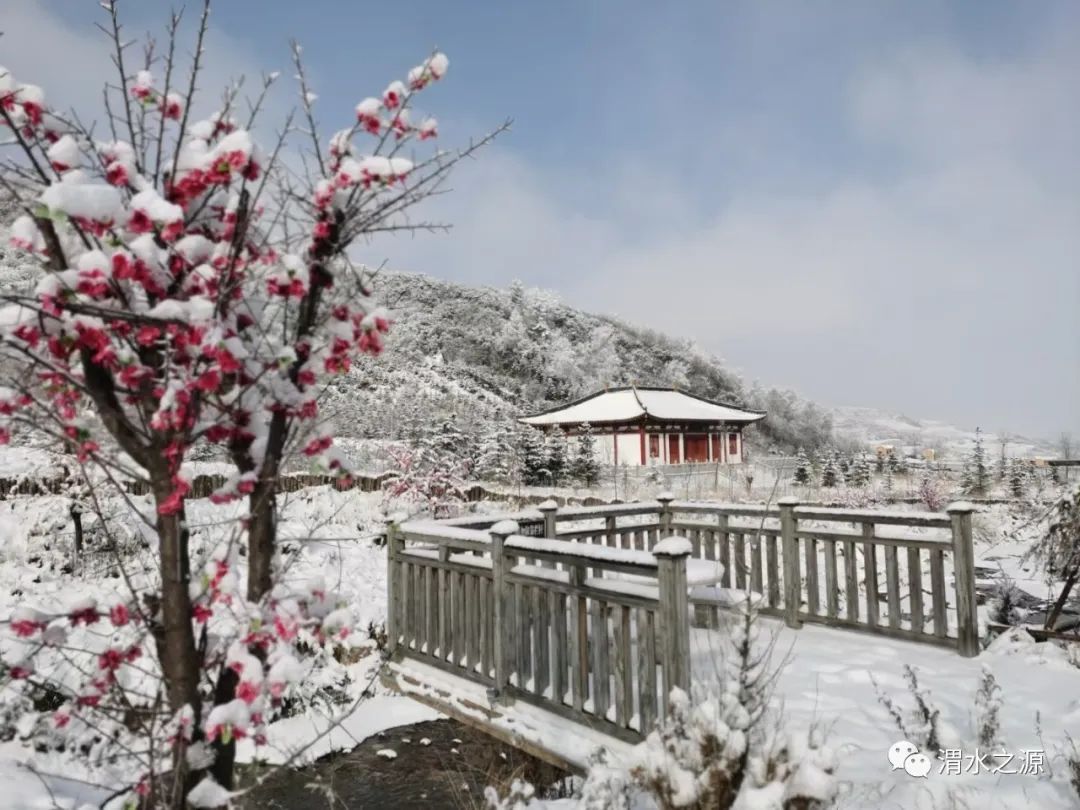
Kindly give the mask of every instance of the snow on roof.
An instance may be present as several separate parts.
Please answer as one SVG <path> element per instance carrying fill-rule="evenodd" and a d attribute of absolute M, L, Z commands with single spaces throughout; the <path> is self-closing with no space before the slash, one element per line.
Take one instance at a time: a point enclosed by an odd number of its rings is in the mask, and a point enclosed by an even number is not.
<path fill-rule="evenodd" d="M 664 421 L 680 421 L 750 423 L 764 418 L 765 412 L 744 409 L 712 401 L 672 389 L 630 387 L 599 392 L 565 406 L 519 419 L 522 423 L 537 426 L 565 424 L 590 424 L 631 422 L 646 417 Z"/>

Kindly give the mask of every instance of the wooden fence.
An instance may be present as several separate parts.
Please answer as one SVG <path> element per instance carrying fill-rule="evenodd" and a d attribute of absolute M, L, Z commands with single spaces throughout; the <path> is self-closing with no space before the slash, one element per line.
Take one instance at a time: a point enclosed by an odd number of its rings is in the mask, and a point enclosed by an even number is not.
<path fill-rule="evenodd" d="M 686 581 L 687 548 L 681 542 L 670 552 L 604 548 L 575 538 L 523 536 L 517 524 L 501 522 L 486 530 L 428 523 L 408 523 L 388 528 L 389 600 L 388 638 L 394 655 L 412 657 L 486 685 L 497 700 L 525 700 L 628 741 L 638 741 L 666 712 L 666 695 L 675 687 L 690 689 L 689 614 Z M 539 524 L 554 525 L 554 509 Z"/>
<path fill-rule="evenodd" d="M 625 739 L 638 740 L 664 713 L 667 693 L 690 684 L 690 608 L 701 623 L 713 623 L 724 606 L 748 592 L 761 613 L 782 617 L 791 628 L 808 621 L 954 648 L 967 657 L 978 654 L 970 504 L 956 504 L 945 514 L 822 509 L 783 499 L 775 508 L 662 500 L 613 506 L 559 508 L 553 501 L 516 515 L 406 523 L 388 526 L 389 643 L 394 656 L 416 659 L 484 684 L 498 701 L 522 699 Z M 687 567 L 704 568 L 696 560 L 711 561 L 717 583 L 688 587 Z"/>

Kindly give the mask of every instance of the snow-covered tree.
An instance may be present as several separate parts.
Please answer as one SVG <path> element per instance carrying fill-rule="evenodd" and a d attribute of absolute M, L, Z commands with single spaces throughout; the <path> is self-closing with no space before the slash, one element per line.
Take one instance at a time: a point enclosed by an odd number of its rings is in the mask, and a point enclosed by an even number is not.
<path fill-rule="evenodd" d="M 1024 497 L 1025 492 L 1029 479 L 1029 475 L 1030 465 L 1019 459 L 1010 459 L 1007 468 L 1007 483 L 1009 490 L 1013 497 L 1019 499 Z"/>
<path fill-rule="evenodd" d="M 420 439 L 415 447 L 393 448 L 389 451 L 396 464 L 384 484 L 384 492 L 389 499 L 403 501 L 437 518 L 450 516 L 464 500 L 466 482 L 471 472 L 467 461 L 461 456 L 459 443 L 460 433 L 453 421 L 448 419 L 437 427 L 428 430 Z"/>
<path fill-rule="evenodd" d="M 83 467 L 146 482 L 153 503 L 144 528 L 154 536 L 160 577 L 123 578 L 127 591 L 112 605 L 82 604 L 26 612 L 9 627 L 23 646 L 49 660 L 68 633 L 99 622 L 110 629 L 62 679 L 29 657 L 12 669 L 34 687 L 52 689 L 65 701 L 56 714 L 55 729 L 95 729 L 131 762 L 132 782 L 108 785 L 141 806 L 182 806 L 191 792 L 231 788 L 235 739 L 248 735 L 260 743 L 266 711 L 304 671 L 294 647 L 301 630 L 308 648 L 348 633 L 351 612 L 337 607 L 332 593 L 282 585 L 276 538 L 279 472 L 292 454 L 347 486 L 350 474 L 319 408 L 327 387 L 362 355 L 380 352 L 390 320 L 370 296 L 370 274 L 351 263 L 349 247 L 376 232 L 414 227 L 404 214 L 428 196 L 455 163 L 488 141 L 487 137 L 456 153 L 420 147 L 438 133 L 434 118 L 412 121 L 415 98 L 447 73 L 448 58 L 435 52 L 380 94 L 362 100 L 333 138 L 321 136 L 299 46 L 293 48 L 302 127 L 290 119 L 266 151 L 259 147 L 250 131 L 277 76 L 269 74 L 246 101 L 238 83 L 227 89 L 216 113 L 197 119 L 210 2 L 204 3 L 189 71 L 180 65 L 179 16 L 171 18 L 163 52 L 152 41 L 135 57 L 113 2 L 104 3 L 117 75 L 105 85 L 106 119 L 92 132 L 80 122 L 97 118 L 92 109 L 68 114 L 51 108 L 44 90 L 0 68 L 0 118 L 15 156 L 5 162 L 1 183 L 24 213 L 12 224 L 12 244 L 41 267 L 34 291 L 5 295 L 0 344 L 16 371 L 4 373 L 0 402 L 0 443 L 9 438 L 12 424 L 28 426 L 69 448 Z M 201 443 L 217 445 L 236 470 L 210 500 L 239 505 L 234 535 L 227 544 L 195 558 L 186 506 L 191 487 L 181 466 Z M 297 135 L 309 138 L 302 170 L 281 160 Z M 158 672 L 159 681 L 131 692 L 132 672 Z M 237 543 L 246 545 L 247 588 L 237 579 Z"/>
<path fill-rule="evenodd" d="M 531 427 L 523 427 L 519 435 L 519 448 L 524 484 L 531 486 L 551 485 L 551 477 L 547 465 L 548 460 L 546 444 L 543 433 L 539 430 Z"/>
<path fill-rule="evenodd" d="M 477 465 L 473 474 L 481 480 L 510 483 L 515 462 L 514 446 L 516 438 L 512 424 L 508 422 L 491 424 L 480 439 Z"/>
<path fill-rule="evenodd" d="M 592 487 L 599 481 L 600 471 L 600 465 L 596 457 L 595 439 L 593 435 L 591 426 L 587 423 L 582 426 L 577 439 L 577 444 L 572 464 L 573 476 L 576 480 L 586 487 Z"/>
<path fill-rule="evenodd" d="M 835 454 L 831 452 L 827 454 L 822 470 L 821 479 L 821 486 L 827 488 L 832 488 L 837 486 L 839 481 L 839 476 L 835 458 Z"/>
<path fill-rule="evenodd" d="M 967 494 L 978 496 L 984 495 L 989 491 L 990 473 L 986 461 L 982 430 L 976 427 L 975 437 L 971 454 L 965 465 L 962 481 L 962 487 Z"/>
<path fill-rule="evenodd" d="M 546 455 L 546 467 L 549 473 L 551 484 L 557 486 L 565 479 L 569 471 L 568 442 L 564 431 L 557 427 L 548 434 L 545 447 Z"/>
<path fill-rule="evenodd" d="M 811 473 L 810 462 L 808 457 L 804 450 L 800 447 L 796 456 L 796 461 L 793 479 L 795 483 L 806 486 L 810 484 L 811 480 Z"/>
<path fill-rule="evenodd" d="M 858 453 L 852 461 L 849 479 L 849 485 L 855 487 L 861 488 L 866 487 L 870 484 L 871 478 L 871 468 L 869 463 L 864 454 Z"/>

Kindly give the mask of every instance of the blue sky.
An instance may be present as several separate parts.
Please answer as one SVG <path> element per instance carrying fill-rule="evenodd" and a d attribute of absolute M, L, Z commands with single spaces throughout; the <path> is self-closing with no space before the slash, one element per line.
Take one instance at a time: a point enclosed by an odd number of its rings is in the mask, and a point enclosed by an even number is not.
<path fill-rule="evenodd" d="M 1073 3 L 743 2 L 478 2 L 462 3 L 222 2 L 213 13 L 211 80 L 260 69 L 289 71 L 286 42 L 293 36 L 303 43 L 328 132 L 366 95 L 375 94 L 437 46 L 451 56 L 450 76 L 424 100 L 449 146 L 513 117 L 513 132 L 454 178 L 454 195 L 433 204 L 430 216 L 455 223 L 452 234 L 377 242 L 362 249 L 363 258 L 466 282 L 505 285 L 515 278 L 557 291 L 568 302 L 692 338 L 741 369 L 747 378 L 792 387 L 823 403 L 868 405 L 973 426 L 1045 435 L 1080 429 L 1080 235 L 1080 54 L 1080 7 Z M 88 93 L 103 43 L 90 25 L 97 4 L 64 0 L 0 0 L 4 59 L 21 78 L 31 71 L 56 98 L 71 100 Z M 129 2 L 132 33 L 157 24 L 169 7 L 162 2 Z M 282 95 L 270 112 L 280 114 L 290 102 Z"/>

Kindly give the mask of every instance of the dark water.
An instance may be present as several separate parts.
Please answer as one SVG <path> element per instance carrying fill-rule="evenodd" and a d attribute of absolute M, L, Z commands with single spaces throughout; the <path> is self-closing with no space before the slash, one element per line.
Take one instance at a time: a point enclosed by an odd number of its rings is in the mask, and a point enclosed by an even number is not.
<path fill-rule="evenodd" d="M 243 807 L 247 810 L 312 810 L 352 808 L 390 808 L 408 810 L 415 808 L 484 808 L 483 791 L 486 785 L 507 785 L 515 778 L 524 778 L 549 795 L 567 774 L 454 720 L 439 720 L 398 727 L 368 739 L 347 754 L 331 755 L 304 769 L 279 771 L 257 789 L 246 795 Z M 399 756 L 387 760 L 376 753 L 382 749 L 393 749 Z"/>

